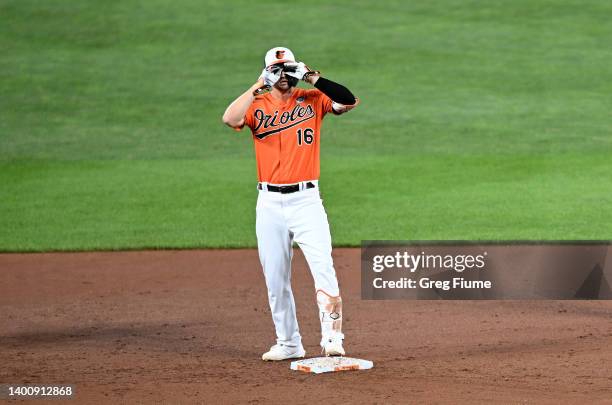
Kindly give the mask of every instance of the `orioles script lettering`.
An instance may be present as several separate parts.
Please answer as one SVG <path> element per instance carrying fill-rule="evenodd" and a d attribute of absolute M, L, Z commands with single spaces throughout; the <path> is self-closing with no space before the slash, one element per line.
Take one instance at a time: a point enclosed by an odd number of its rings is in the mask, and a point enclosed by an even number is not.
<path fill-rule="evenodd" d="M 315 114 L 313 107 L 309 104 L 304 107 L 300 105 L 296 105 L 290 112 L 286 111 L 279 115 L 279 111 L 277 110 L 272 114 L 266 114 L 262 109 L 255 109 L 254 116 L 256 123 L 254 131 L 257 131 L 263 127 L 263 129 L 274 128 L 281 125 L 292 124 L 298 120 L 302 121 L 309 118 L 313 117 Z"/>

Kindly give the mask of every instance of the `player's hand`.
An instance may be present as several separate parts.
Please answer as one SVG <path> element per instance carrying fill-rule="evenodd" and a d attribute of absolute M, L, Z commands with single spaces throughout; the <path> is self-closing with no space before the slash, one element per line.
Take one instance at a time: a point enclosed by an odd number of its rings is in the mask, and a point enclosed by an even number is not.
<path fill-rule="evenodd" d="M 261 74 L 259 78 L 261 80 L 263 80 L 263 85 L 273 87 L 280 78 L 281 76 L 281 71 L 279 70 L 274 70 L 269 67 L 263 69 Z"/>
<path fill-rule="evenodd" d="M 258 96 L 266 93 L 272 90 L 275 83 L 280 79 L 281 75 L 281 71 L 271 69 L 271 66 L 263 69 L 255 85 L 255 89 L 253 91 L 253 96 Z"/>
<path fill-rule="evenodd" d="M 292 77 L 309 82 L 309 78 L 314 75 L 318 75 L 319 73 L 318 71 L 314 71 L 308 67 L 305 63 L 301 62 L 286 62 L 285 65 L 285 74 Z"/>
<path fill-rule="evenodd" d="M 304 76 L 310 69 L 302 62 L 285 62 L 285 74 L 292 77 L 296 78 L 299 80 L 303 80 Z"/>

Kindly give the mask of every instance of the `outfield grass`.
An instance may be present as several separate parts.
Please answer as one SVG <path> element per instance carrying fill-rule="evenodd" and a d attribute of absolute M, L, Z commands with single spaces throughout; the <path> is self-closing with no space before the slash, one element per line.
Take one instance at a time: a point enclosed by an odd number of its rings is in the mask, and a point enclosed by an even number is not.
<path fill-rule="evenodd" d="M 246 131 L 236 133 L 222 126 L 220 118 L 227 104 L 257 78 L 266 49 L 282 44 L 293 49 L 297 57 L 351 88 L 362 99 L 362 106 L 345 116 L 326 119 L 323 132 L 321 186 L 336 245 L 357 245 L 364 239 L 612 239 L 612 51 L 610 47 L 612 3 L 597 1 L 545 1 L 333 2 L 310 2 L 307 7 L 289 6 L 286 2 L 146 1 L 5 1 L 0 1 L 0 251 L 255 246 L 254 218 L 256 173 L 251 139 Z"/>

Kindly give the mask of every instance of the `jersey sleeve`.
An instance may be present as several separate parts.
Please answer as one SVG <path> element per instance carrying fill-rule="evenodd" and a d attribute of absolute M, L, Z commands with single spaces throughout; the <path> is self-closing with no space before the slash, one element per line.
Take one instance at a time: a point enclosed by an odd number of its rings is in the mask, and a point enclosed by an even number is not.
<path fill-rule="evenodd" d="M 323 118 L 328 112 L 333 112 L 332 103 L 333 103 L 331 99 L 318 89 L 312 89 L 308 91 L 310 91 L 313 97 L 314 101 L 315 108 L 319 114 L 320 113 Z"/>

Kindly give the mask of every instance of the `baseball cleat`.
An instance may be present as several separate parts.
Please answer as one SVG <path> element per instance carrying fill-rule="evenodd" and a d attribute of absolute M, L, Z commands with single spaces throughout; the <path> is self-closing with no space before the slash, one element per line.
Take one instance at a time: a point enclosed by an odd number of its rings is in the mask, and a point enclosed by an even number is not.
<path fill-rule="evenodd" d="M 279 361 L 287 359 L 300 358 L 304 358 L 306 353 L 301 343 L 297 346 L 288 346 L 281 344 L 276 344 L 270 348 L 270 350 L 262 355 L 262 360 L 267 361 Z"/>
<path fill-rule="evenodd" d="M 322 345 L 323 349 L 323 353 L 327 356 L 345 356 L 345 351 L 343 347 L 343 342 L 341 338 L 329 338 Z"/>

